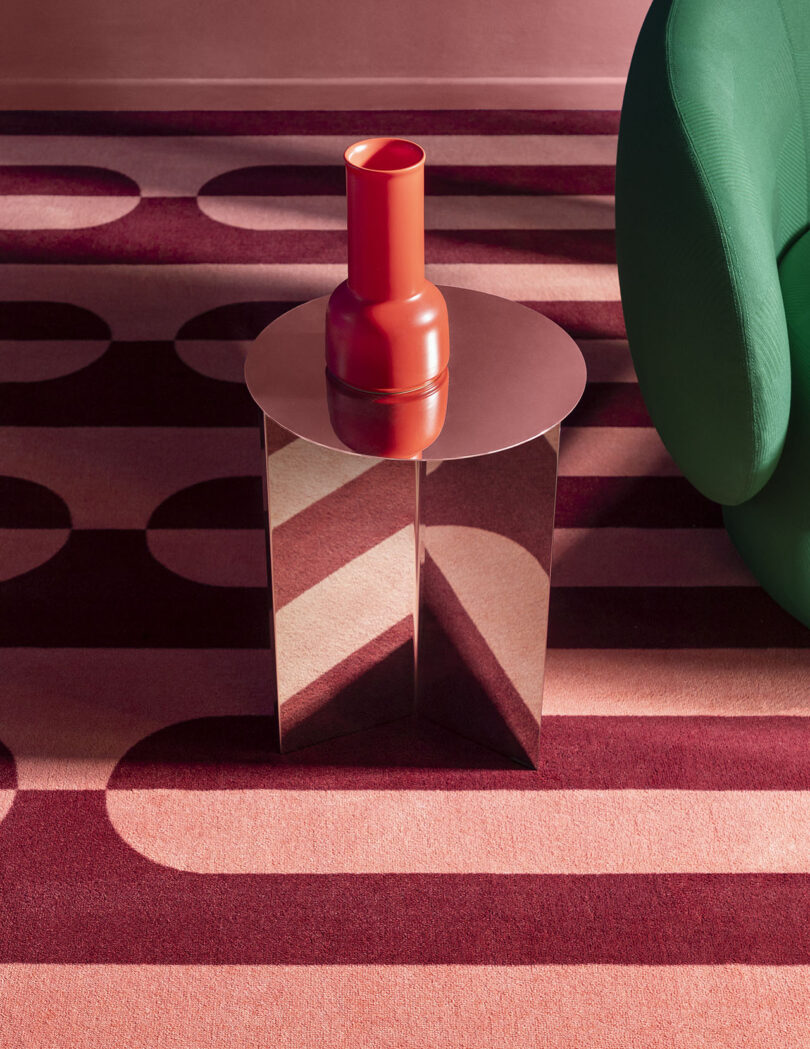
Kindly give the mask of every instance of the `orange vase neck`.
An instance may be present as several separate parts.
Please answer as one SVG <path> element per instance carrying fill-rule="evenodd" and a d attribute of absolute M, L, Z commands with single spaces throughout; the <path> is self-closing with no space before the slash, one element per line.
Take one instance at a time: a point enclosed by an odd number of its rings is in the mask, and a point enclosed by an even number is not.
<path fill-rule="evenodd" d="M 373 302 L 411 298 L 424 285 L 424 176 L 425 154 L 418 144 L 403 139 L 377 138 L 356 143 L 347 149 L 344 155 L 346 165 L 348 234 L 348 285 L 359 298 Z"/>

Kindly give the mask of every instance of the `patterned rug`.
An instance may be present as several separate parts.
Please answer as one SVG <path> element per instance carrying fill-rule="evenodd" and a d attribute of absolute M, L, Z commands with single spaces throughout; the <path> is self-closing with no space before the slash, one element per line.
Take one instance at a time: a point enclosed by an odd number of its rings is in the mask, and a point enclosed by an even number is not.
<path fill-rule="evenodd" d="M 615 264 L 612 189 L 618 114 L 611 112 L 366 112 L 8 113 L 1 115 L 0 427 L 0 1044 L 5 1049 L 265 1049 L 435 1049 L 647 1049 L 702 1046 L 783 1049 L 810 1047 L 810 733 L 810 634 L 762 593 L 726 538 L 718 511 L 683 480 L 648 421 L 625 342 Z M 541 765 L 530 773 L 438 729 L 398 722 L 282 757 L 274 755 L 258 415 L 240 380 L 245 351 L 258 331 L 292 305 L 329 291 L 346 275 L 342 151 L 351 141 L 381 133 L 415 138 L 427 149 L 426 255 L 431 280 L 515 298 L 559 321 L 580 343 L 590 371 L 585 397 L 562 431 Z M 340 489 L 325 489 L 303 498 L 294 524 L 309 529 L 340 508 Z M 297 601 L 342 567 L 308 572 Z M 373 557 L 377 533 L 357 557 Z"/>

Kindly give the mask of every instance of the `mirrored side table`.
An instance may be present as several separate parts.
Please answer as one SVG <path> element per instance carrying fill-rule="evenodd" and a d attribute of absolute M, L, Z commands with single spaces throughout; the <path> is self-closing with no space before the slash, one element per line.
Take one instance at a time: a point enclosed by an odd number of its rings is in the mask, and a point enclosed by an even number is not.
<path fill-rule="evenodd" d="M 537 766 L 545 658 L 560 423 L 580 400 L 586 380 L 585 362 L 575 342 L 551 320 L 511 300 L 463 289 L 442 286 L 450 317 L 451 360 L 446 419 L 438 438 L 415 460 L 380 458 L 352 451 L 339 439 L 330 420 L 324 365 L 324 323 L 327 297 L 312 300 L 279 317 L 259 335 L 247 358 L 245 370 L 248 389 L 263 413 L 272 626 L 280 750 L 285 752 L 411 714 L 430 719 L 523 765 Z"/>

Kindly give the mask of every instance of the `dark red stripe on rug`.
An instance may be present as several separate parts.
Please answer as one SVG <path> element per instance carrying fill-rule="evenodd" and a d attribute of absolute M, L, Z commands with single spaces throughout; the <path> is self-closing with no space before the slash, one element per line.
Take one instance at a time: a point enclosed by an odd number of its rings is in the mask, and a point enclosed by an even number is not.
<path fill-rule="evenodd" d="M 0 248 L 4 262 L 66 264 L 110 263 L 148 264 L 217 262 L 224 263 L 345 263 L 347 255 L 346 231 L 286 230 L 248 230 L 217 222 L 200 212 L 194 198 L 145 198 L 135 210 L 120 218 L 88 229 L 0 231 Z M 425 254 L 427 263 L 615 263 L 614 234 L 612 230 L 444 230 L 425 233 Z"/>
<path fill-rule="evenodd" d="M 636 528 L 723 528 L 721 507 L 707 499 L 683 477 L 577 477 L 560 476 L 557 482 L 555 526 L 561 528 L 631 527 Z M 199 484 L 174 495 L 156 511 L 149 528 L 248 528 L 263 527 L 259 512 L 264 505 L 260 477 L 219 479 Z M 323 564 L 339 567 L 341 562 L 335 557 L 327 557 Z M 319 515 L 317 528 L 330 527 Z M 396 518 L 385 533 L 390 534 L 396 530 Z M 315 580 L 323 577 L 319 569 L 310 576 Z M 384 512 L 384 503 L 375 508 L 376 515 Z M 355 548 L 360 552 L 367 548 L 359 542 Z M 295 439 L 289 434 L 286 444 Z M 315 517 L 308 517 L 314 527 Z"/>
<path fill-rule="evenodd" d="M 701 494 L 683 477 L 647 477 L 559 476 L 557 486 L 555 525 L 562 528 L 624 527 L 645 528 L 703 528 L 723 526 L 721 507 Z"/>
<path fill-rule="evenodd" d="M 810 647 L 810 631 L 780 607 L 760 587 L 553 587 L 553 577 L 549 619 L 549 648 L 729 648 Z"/>
<path fill-rule="evenodd" d="M 106 817 L 104 792 L 26 791 L 20 793 L 0 829 L 0 961 L 5 963 L 236 964 L 590 964 L 808 964 L 810 957 L 810 874 L 460 875 L 198 875 L 173 870 L 145 860 L 118 837 Z"/>
<path fill-rule="evenodd" d="M 561 528 L 629 527 L 638 528 L 719 528 L 723 526 L 721 507 L 701 494 L 683 477 L 640 477 L 560 476 L 557 482 L 555 526 Z M 235 478 L 223 478 L 201 483 L 172 496 L 155 513 L 148 526 L 156 528 L 253 528 L 263 527 L 263 499 L 260 479 L 257 475 Z M 286 444 L 295 439 L 288 434 Z M 374 512 L 382 512 L 383 503 Z M 283 432 L 275 429 L 274 436 Z"/>
<path fill-rule="evenodd" d="M 223 381 L 206 376 L 186 365 L 179 357 L 172 342 L 113 342 L 104 354 L 79 371 L 45 381 L 0 383 L 0 425 L 31 426 L 201 426 L 222 427 L 257 426 L 260 412 L 242 384 Z"/>
<path fill-rule="evenodd" d="M 251 340 L 256 338 L 264 328 L 280 316 L 302 303 L 298 301 L 250 301 L 229 304 L 211 309 L 192 318 L 183 324 L 175 336 L 177 340 L 197 340 L 216 339 Z"/>
<path fill-rule="evenodd" d="M 246 477 L 225 477 L 197 483 L 174 493 L 162 502 L 153 512 L 148 523 L 150 529 L 263 529 L 266 517 L 261 477 Z M 289 441 L 295 440 L 290 434 Z"/>
<path fill-rule="evenodd" d="M 557 482 L 555 526 L 561 528 L 629 527 L 638 528 L 723 528 L 721 507 L 704 497 L 684 477 L 618 477 L 560 476 Z M 156 511 L 148 526 L 155 528 L 259 528 L 263 526 L 263 499 L 260 477 L 224 478 L 201 483 L 172 496 Z M 317 503 L 307 514 L 312 526 L 320 529 L 334 527 L 321 517 Z M 400 518 L 395 515 L 384 534 L 392 534 Z M 339 567 L 341 562 L 335 557 L 327 557 L 323 564 Z M 374 508 L 377 515 L 386 512 L 382 502 Z M 315 580 L 323 577 L 319 569 L 310 576 Z M 360 542 L 355 546 L 359 553 L 368 547 Z M 368 535 L 373 536 L 375 530 L 370 527 Z M 286 444 L 295 439 L 289 434 Z"/>
<path fill-rule="evenodd" d="M 75 530 L 54 557 L 33 570 L 0 583 L 0 635 L 5 646 L 66 647 L 93 648 L 265 648 L 268 644 L 268 593 L 266 587 L 246 588 L 219 587 L 196 583 L 172 573 L 150 555 L 145 531 L 113 530 Z"/>
<path fill-rule="evenodd" d="M 460 230 L 426 230 L 425 237 L 426 262 L 431 263 L 599 263 L 616 264 L 614 230 L 589 229 L 567 230 L 531 229 L 514 230 L 464 229 Z"/>
<path fill-rule="evenodd" d="M 70 510 L 58 494 L 42 484 L 16 477 L 0 476 L 0 528 L 29 528 L 36 529 L 71 528 Z"/>
<path fill-rule="evenodd" d="M 432 165 L 425 170 L 425 193 L 432 195 L 472 195 L 477 196 L 527 194 L 588 194 L 592 195 L 613 194 L 615 190 L 615 167 L 611 165 L 556 165 L 450 166 Z"/>
<path fill-rule="evenodd" d="M 242 717 L 201 718 L 168 727 L 139 742 L 120 761 L 110 778 L 109 789 L 247 790 L 606 790 L 629 789 L 708 790 L 810 790 L 810 718 L 783 716 L 545 716 L 541 719 L 539 769 L 519 768 L 493 752 L 427 721 L 406 718 L 282 755 L 274 752 L 274 718 Z"/>
<path fill-rule="evenodd" d="M 604 194 L 613 194 L 615 185 L 613 165 L 429 165 L 425 171 L 425 192 L 429 195 Z M 345 195 L 345 174 L 343 166 L 268 165 L 240 169 L 216 176 L 197 191 L 202 196 L 226 196 Z"/>
<path fill-rule="evenodd" d="M 11 340 L 46 340 L 63 339 L 86 340 L 106 340 L 112 336 L 107 322 L 89 310 L 66 302 L 30 301 L 0 301 L 0 339 Z M 20 352 L 26 352 L 21 346 Z"/>
<path fill-rule="evenodd" d="M 267 592 L 265 588 L 208 586 L 179 577 L 154 560 L 148 550 L 145 532 L 120 530 L 81 530 L 72 532 L 67 542 L 47 563 L 23 575 L 0 583 L 0 630 L 7 646 L 264 648 L 267 635 Z M 810 632 L 757 587 L 552 587 L 549 626 L 550 648 L 810 648 Z"/>
<path fill-rule="evenodd" d="M 270 135 L 284 134 L 355 135 L 360 138 L 388 135 L 438 134 L 492 135 L 577 134 L 597 135 L 618 133 L 619 112 L 609 110 L 499 110 L 477 109 L 439 110 L 374 110 L 149 111 L 6 111 L 0 115 L 0 134 L 93 136 Z"/>
<path fill-rule="evenodd" d="M 592 301 L 572 300 L 570 301 L 524 301 L 522 304 L 545 315 L 565 329 L 573 338 L 626 338 L 626 330 L 620 301 Z"/>
<path fill-rule="evenodd" d="M 70 195 L 137 196 L 140 191 L 137 183 L 127 176 L 117 171 L 89 166 L 44 165 L 38 166 L 0 166 L 0 195 L 36 194 L 59 195 Z"/>
<path fill-rule="evenodd" d="M 593 382 L 589 381 L 579 403 L 567 418 L 566 425 L 573 426 L 586 426 L 651 427 L 652 423 L 636 382 Z"/>

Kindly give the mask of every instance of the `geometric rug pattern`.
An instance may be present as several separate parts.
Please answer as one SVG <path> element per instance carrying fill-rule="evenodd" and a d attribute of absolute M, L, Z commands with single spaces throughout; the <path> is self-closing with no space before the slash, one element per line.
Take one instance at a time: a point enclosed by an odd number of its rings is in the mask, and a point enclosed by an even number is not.
<path fill-rule="evenodd" d="M 600 1049 L 810 1046 L 810 633 L 762 592 L 724 534 L 719 510 L 686 483 L 652 427 L 639 393 L 624 333 L 615 263 L 613 195 L 618 113 L 593 111 L 372 111 L 364 112 L 16 112 L 0 114 L 0 660 L 0 1045 L 33 1049 L 347 1047 Z M 398 721 L 281 757 L 274 751 L 259 417 L 242 381 L 243 358 L 259 331 L 291 306 L 328 292 L 346 276 L 343 149 L 355 139 L 390 134 L 417 139 L 426 149 L 426 273 L 432 281 L 503 295 L 552 317 L 578 341 L 589 367 L 586 395 L 562 427 L 540 768 L 528 771 L 434 726 Z M 285 527 L 317 533 L 336 519 L 357 470 L 343 485 L 305 490 Z M 347 680 L 363 671 L 363 652 L 322 652 L 313 638 L 295 667 L 302 689 L 339 665 Z M 289 581 L 290 617 L 316 588 L 327 606 L 339 564 L 302 564 Z M 312 448 L 295 439 L 273 450 L 291 480 L 306 475 Z M 357 558 L 377 557 L 391 536 L 373 514 Z M 506 596 L 479 628 L 509 639 L 511 607 Z M 500 557 L 495 531 L 521 545 L 504 517 L 476 548 Z"/>

